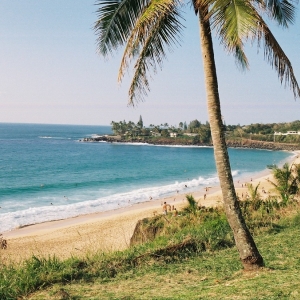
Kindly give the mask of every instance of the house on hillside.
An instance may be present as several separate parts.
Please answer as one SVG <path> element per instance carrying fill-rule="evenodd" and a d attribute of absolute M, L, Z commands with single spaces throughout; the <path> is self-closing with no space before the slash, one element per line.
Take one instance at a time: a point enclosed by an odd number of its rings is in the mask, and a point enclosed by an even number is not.
<path fill-rule="evenodd" d="M 290 135 L 300 135 L 300 131 L 287 131 L 287 133 L 275 132 L 274 131 L 274 135 L 280 135 L 278 136 L 285 135 L 283 136 Z"/>
<path fill-rule="evenodd" d="M 160 137 L 161 135 L 161 133 L 155 131 L 151 131 L 151 135 L 155 137 Z"/>

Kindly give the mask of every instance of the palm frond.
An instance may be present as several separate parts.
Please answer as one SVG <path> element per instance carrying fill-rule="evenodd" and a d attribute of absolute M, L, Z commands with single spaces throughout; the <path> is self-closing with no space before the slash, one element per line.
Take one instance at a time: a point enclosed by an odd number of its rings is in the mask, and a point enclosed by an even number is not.
<path fill-rule="evenodd" d="M 288 27 L 289 23 L 292 24 L 294 23 L 295 13 L 295 7 L 292 2 L 296 2 L 295 1 L 283 0 L 262 0 L 266 2 L 266 6 L 268 10 L 269 14 L 270 17 L 278 22 L 278 24 L 284 27 Z"/>
<path fill-rule="evenodd" d="M 97 0 L 99 1 L 95 4 L 100 6 L 96 12 L 99 19 L 95 22 L 94 27 L 95 32 L 98 37 L 97 41 L 99 54 L 106 55 L 114 50 L 119 46 L 125 43 L 136 21 L 144 9 L 148 4 L 151 0 Z"/>
<path fill-rule="evenodd" d="M 140 17 L 136 22 L 135 26 L 132 30 L 127 42 L 121 62 L 120 68 L 119 70 L 118 81 L 120 81 L 124 74 L 124 70 L 128 67 L 129 61 L 134 57 L 139 55 L 140 50 L 145 42 L 145 38 L 147 37 L 150 32 L 154 22 L 158 20 L 160 15 L 164 16 L 169 14 L 171 12 L 174 5 L 174 0 L 155 0 L 150 2 L 148 6 L 144 10 Z M 179 27 L 181 27 L 181 23 L 178 23 Z"/>
<path fill-rule="evenodd" d="M 206 17 L 210 22 L 212 29 L 216 29 L 220 39 L 221 44 L 225 47 L 226 50 L 234 55 L 238 64 L 243 68 L 248 68 L 248 61 L 244 51 L 244 41 L 245 41 L 254 34 L 257 26 L 255 13 L 253 11 L 253 7 L 249 5 L 249 1 L 245 0 L 237 0 L 233 1 L 229 0 L 215 0 Z M 198 0 L 198 3 L 206 3 L 207 5 L 212 1 L 208 0 Z"/>
<path fill-rule="evenodd" d="M 292 66 L 288 58 L 262 17 L 258 9 L 253 5 L 261 4 L 262 10 L 269 10 L 274 6 L 273 10 L 270 13 L 274 19 L 276 11 L 280 15 L 281 23 L 286 24 L 293 20 L 293 14 L 294 8 L 288 0 L 223 0 L 215 0 L 207 16 L 211 23 L 212 28 L 216 30 L 225 49 L 234 55 L 239 65 L 243 67 L 248 67 L 248 62 L 244 50 L 244 42 L 250 39 L 258 41 L 258 47 L 263 41 L 264 54 L 267 61 L 276 71 L 282 84 L 284 81 L 285 86 L 289 85 L 293 92 L 295 98 L 300 97 L 300 91 L 298 83 L 294 74 Z M 210 3 L 210 0 L 198 0 L 198 2 Z"/>
<path fill-rule="evenodd" d="M 241 68 L 242 69 L 247 69 L 249 68 L 249 64 L 248 59 L 244 51 L 243 44 L 241 43 L 240 45 L 236 45 L 236 46 L 233 53 L 234 53 L 234 58 L 235 56 L 237 66 Z"/>
<path fill-rule="evenodd" d="M 263 42 L 264 52 L 264 56 L 267 61 L 277 72 L 280 82 L 285 84 L 285 86 L 289 85 L 293 92 L 295 98 L 300 97 L 300 89 L 296 78 L 290 61 L 267 25 L 261 17 L 258 14 L 257 17 L 259 20 L 257 30 L 255 37 L 258 41 L 259 46 L 261 41 Z"/>
<path fill-rule="evenodd" d="M 157 71 L 157 67 L 161 68 L 163 60 L 166 57 L 165 48 L 171 50 L 173 45 L 179 43 L 179 38 L 181 30 L 183 26 L 180 22 L 181 17 L 180 2 L 172 0 L 155 0 L 147 7 L 136 24 L 135 28 L 129 38 L 121 64 L 119 75 L 119 79 L 124 75 L 124 69 L 128 67 L 128 61 L 136 55 L 137 50 L 139 50 L 137 54 L 138 58 L 134 66 L 134 74 L 129 91 L 129 104 L 134 106 L 134 102 L 142 100 L 149 90 L 149 81 L 147 76 L 151 68 L 155 72 Z"/>

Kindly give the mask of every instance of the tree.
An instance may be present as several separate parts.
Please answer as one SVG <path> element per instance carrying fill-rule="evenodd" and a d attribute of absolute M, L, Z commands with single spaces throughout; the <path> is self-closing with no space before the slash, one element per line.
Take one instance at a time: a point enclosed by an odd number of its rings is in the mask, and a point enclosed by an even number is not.
<path fill-rule="evenodd" d="M 187 130 L 188 126 L 187 128 L 187 124 L 185 120 L 183 127 L 183 130 Z"/>
<path fill-rule="evenodd" d="M 198 129 L 198 133 L 200 134 L 200 141 L 203 143 L 210 143 L 211 141 L 211 131 L 209 126 L 203 125 Z"/>
<path fill-rule="evenodd" d="M 250 196 L 250 200 L 254 202 L 258 201 L 260 199 L 260 195 L 258 190 L 260 183 L 259 183 L 254 187 L 251 182 L 251 184 L 248 185 L 248 189 Z"/>
<path fill-rule="evenodd" d="M 138 122 L 137 121 L 137 125 L 139 128 L 143 128 L 143 122 L 141 114 Z"/>
<path fill-rule="evenodd" d="M 142 134 L 142 135 L 146 136 L 150 136 L 150 130 L 148 128 L 144 128 L 141 130 Z"/>
<path fill-rule="evenodd" d="M 240 127 L 236 129 L 236 131 L 240 136 L 240 142 L 242 146 L 243 143 L 243 138 L 244 130 Z"/>
<path fill-rule="evenodd" d="M 200 127 L 201 123 L 196 119 L 196 120 L 191 121 L 188 127 L 188 128 L 190 131 L 191 132 L 195 132 L 195 129 L 198 129 Z"/>
<path fill-rule="evenodd" d="M 210 25 L 216 30 L 221 42 L 229 52 L 234 54 L 239 64 L 244 68 L 248 68 L 248 61 L 244 51 L 244 42 L 250 39 L 258 41 L 258 46 L 263 45 L 266 59 L 277 72 L 280 80 L 290 84 L 296 98 L 300 92 L 291 64 L 262 17 L 262 13 L 266 12 L 280 25 L 286 27 L 294 20 L 294 7 L 289 0 L 192 0 L 195 12 L 199 16 L 201 46 L 204 69 L 208 111 L 216 164 L 221 187 L 226 215 L 233 232 L 242 263 L 245 269 L 257 268 L 263 265 L 263 260 L 246 225 L 240 209 L 234 187 L 224 133 L 221 113 L 217 79 Z M 121 80 L 131 60 L 135 58 L 133 78 L 129 90 L 129 104 L 133 105 L 137 101 L 142 100 L 149 89 L 148 73 L 150 66 L 156 71 L 157 67 L 162 67 L 162 62 L 165 57 L 165 49 L 178 42 L 178 38 L 183 28 L 182 24 L 181 7 L 185 4 L 179 0 L 98 0 L 101 7 L 97 10 L 99 18 L 95 25 L 95 30 L 99 37 L 98 49 L 101 54 L 106 55 L 122 45 L 126 44 L 119 72 L 119 80 Z"/>
<path fill-rule="evenodd" d="M 293 165 L 290 167 L 288 163 L 285 163 L 282 168 L 283 169 L 276 167 L 273 169 L 273 174 L 276 182 L 277 183 L 269 181 L 275 188 L 279 193 L 281 197 L 284 204 L 286 204 L 290 199 L 291 201 L 292 197 L 296 195 L 299 189 L 299 185 L 300 165 Z"/>
<path fill-rule="evenodd" d="M 191 213 L 196 214 L 198 208 L 198 204 L 192 195 L 186 195 L 186 198 L 188 202 L 187 208 L 186 206 L 185 210 Z"/>
<path fill-rule="evenodd" d="M 170 135 L 168 130 L 166 129 L 162 129 L 161 131 L 161 135 L 164 137 L 169 137 Z"/>
<path fill-rule="evenodd" d="M 113 121 L 111 122 L 112 128 L 112 132 L 113 130 L 114 134 L 117 134 L 115 135 L 119 134 L 119 123 Z"/>

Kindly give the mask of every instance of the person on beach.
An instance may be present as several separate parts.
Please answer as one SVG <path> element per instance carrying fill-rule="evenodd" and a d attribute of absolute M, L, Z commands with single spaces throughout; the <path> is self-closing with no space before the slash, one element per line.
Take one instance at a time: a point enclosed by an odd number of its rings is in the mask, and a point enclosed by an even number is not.
<path fill-rule="evenodd" d="M 204 201 L 206 198 L 206 194 L 204 194 Z"/>
<path fill-rule="evenodd" d="M 178 216 L 178 212 L 176 208 L 174 208 L 173 216 L 175 217 Z"/>
<path fill-rule="evenodd" d="M 167 215 L 167 213 L 168 205 L 165 201 L 162 207 L 163 213 L 165 215 Z"/>

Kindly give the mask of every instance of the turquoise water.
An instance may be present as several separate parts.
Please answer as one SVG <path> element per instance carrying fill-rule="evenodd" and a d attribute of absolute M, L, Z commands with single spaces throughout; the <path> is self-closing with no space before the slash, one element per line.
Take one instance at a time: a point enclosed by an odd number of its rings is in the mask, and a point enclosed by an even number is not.
<path fill-rule="evenodd" d="M 81 126 L 59 125 L 23 124 L 0 124 L 0 233 L 22 226 L 52 220 L 62 219 L 88 213 L 110 210 L 140 202 L 148 201 L 150 197 L 154 199 L 174 194 L 177 190 L 187 192 L 195 190 L 205 186 L 218 184 L 212 148 L 208 147 L 193 147 L 155 146 L 142 144 L 86 143 L 79 141 L 83 138 L 98 134 L 108 134 L 112 132 L 109 126 Z M 270 151 L 243 149 L 229 149 L 233 175 L 237 178 L 253 174 L 264 170 L 267 164 L 279 163 L 290 157 L 291 153 L 279 151 Z"/>

